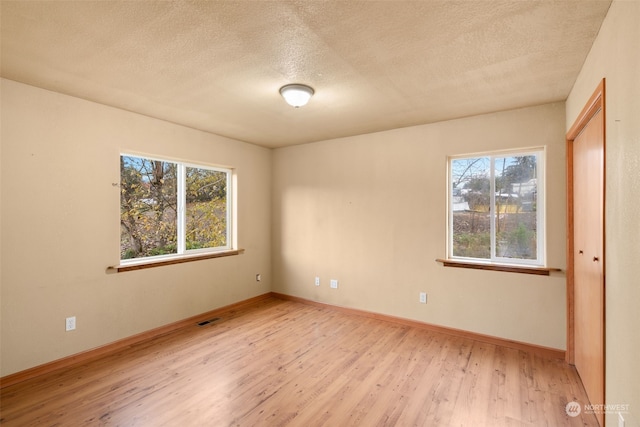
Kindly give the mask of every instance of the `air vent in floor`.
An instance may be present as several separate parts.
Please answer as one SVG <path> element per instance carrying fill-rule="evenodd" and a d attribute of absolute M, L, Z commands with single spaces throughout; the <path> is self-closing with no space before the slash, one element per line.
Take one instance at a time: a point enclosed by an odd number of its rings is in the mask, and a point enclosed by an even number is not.
<path fill-rule="evenodd" d="M 198 323 L 197 325 L 201 327 L 209 324 L 214 323 L 222 319 L 218 317 L 212 319 L 203 321 Z"/>

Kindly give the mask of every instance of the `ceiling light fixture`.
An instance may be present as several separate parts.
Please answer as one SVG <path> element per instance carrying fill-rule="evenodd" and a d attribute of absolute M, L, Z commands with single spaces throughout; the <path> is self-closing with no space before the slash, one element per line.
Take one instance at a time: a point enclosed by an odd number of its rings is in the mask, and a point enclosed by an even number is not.
<path fill-rule="evenodd" d="M 287 103 L 292 106 L 296 108 L 306 105 L 314 93 L 314 89 L 306 85 L 298 84 L 289 84 L 280 88 L 280 93 Z"/>

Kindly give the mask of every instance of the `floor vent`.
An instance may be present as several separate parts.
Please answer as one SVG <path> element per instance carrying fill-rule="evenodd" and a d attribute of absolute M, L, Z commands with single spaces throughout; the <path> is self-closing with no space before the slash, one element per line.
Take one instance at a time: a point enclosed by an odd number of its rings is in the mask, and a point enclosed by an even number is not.
<path fill-rule="evenodd" d="M 222 319 L 218 317 L 212 319 L 203 321 L 198 323 L 197 325 L 201 327 L 209 324 L 214 323 Z"/>

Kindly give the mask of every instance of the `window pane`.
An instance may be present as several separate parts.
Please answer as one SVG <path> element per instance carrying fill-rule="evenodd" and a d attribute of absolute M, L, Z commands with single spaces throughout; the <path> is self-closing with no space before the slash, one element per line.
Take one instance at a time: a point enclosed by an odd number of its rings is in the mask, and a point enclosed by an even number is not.
<path fill-rule="evenodd" d="M 491 230 L 489 210 L 490 202 L 490 159 L 486 157 L 477 158 L 455 159 L 451 161 L 452 203 L 452 255 L 458 257 L 465 257 L 487 259 L 491 259 Z"/>
<path fill-rule="evenodd" d="M 227 184 L 228 176 L 226 172 L 198 168 L 186 167 L 186 249 L 214 248 L 227 246 Z"/>
<path fill-rule="evenodd" d="M 177 253 L 177 165 L 173 163 L 130 156 L 120 156 L 121 176 L 121 259 L 127 259 Z"/>
<path fill-rule="evenodd" d="M 500 157 L 495 158 L 495 211 L 496 257 L 533 260 L 537 260 L 537 164 L 535 155 L 528 155 L 524 156 Z"/>

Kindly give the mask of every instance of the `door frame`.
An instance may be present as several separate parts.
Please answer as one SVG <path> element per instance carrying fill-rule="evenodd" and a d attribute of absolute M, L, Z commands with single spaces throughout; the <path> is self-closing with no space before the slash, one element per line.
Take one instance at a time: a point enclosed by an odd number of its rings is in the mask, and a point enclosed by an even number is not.
<path fill-rule="evenodd" d="M 575 250 L 574 243 L 574 206 L 573 193 L 574 189 L 573 176 L 573 145 L 574 141 L 598 111 L 602 111 L 603 128 L 602 132 L 603 150 L 603 181 L 602 216 L 605 223 L 606 170 L 606 122 L 605 99 L 605 79 L 603 78 L 566 135 L 567 165 L 567 340 L 566 361 L 570 364 L 575 365 L 575 309 L 574 254 Z M 605 238 L 606 233 L 605 224 L 603 223 L 603 250 L 601 263 L 603 275 L 603 285 L 604 287 L 606 261 Z M 603 294 L 603 310 L 604 315 L 603 324 L 606 329 L 606 315 L 605 307 L 606 293 Z M 606 356 L 605 338 L 607 330 L 603 328 L 603 350 Z M 603 366 L 603 374 L 605 371 L 605 366 Z"/>

